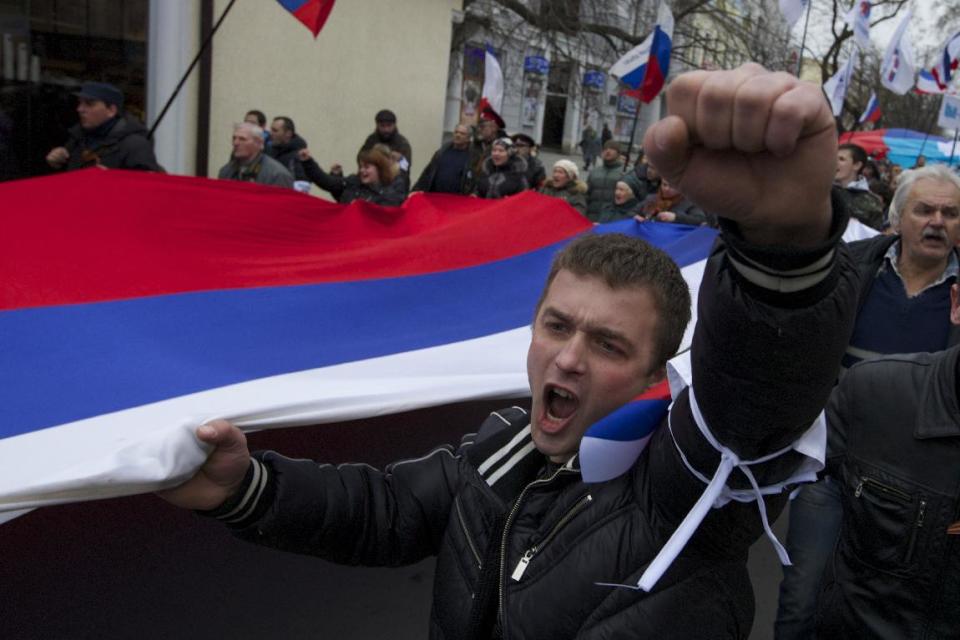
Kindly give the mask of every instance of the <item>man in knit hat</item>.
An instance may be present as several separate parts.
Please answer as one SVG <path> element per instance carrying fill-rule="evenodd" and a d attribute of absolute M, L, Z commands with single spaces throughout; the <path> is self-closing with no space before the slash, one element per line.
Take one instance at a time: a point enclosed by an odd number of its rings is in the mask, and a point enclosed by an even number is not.
<path fill-rule="evenodd" d="M 385 144 L 393 151 L 398 152 L 403 158 L 399 165 L 402 170 L 409 172 L 412 161 L 412 149 L 410 143 L 397 129 L 397 118 L 394 112 L 388 109 L 382 109 L 375 116 L 376 129 L 368 136 L 360 150 L 361 152 L 371 150 L 375 144 Z"/>
<path fill-rule="evenodd" d="M 572 160 L 562 159 L 553 164 L 551 177 L 547 179 L 540 191 L 542 194 L 563 199 L 580 213 L 586 216 L 586 197 L 587 185 L 579 177 L 579 173 L 576 165 Z"/>

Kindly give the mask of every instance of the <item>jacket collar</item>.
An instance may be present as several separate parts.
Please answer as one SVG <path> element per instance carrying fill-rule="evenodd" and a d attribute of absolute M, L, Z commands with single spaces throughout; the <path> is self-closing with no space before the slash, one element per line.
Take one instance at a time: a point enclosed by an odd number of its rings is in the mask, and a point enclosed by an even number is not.
<path fill-rule="evenodd" d="M 925 439 L 943 437 L 960 437 L 960 406 L 957 395 L 957 362 L 960 355 L 960 346 L 956 346 L 929 360 L 931 365 L 924 382 L 920 395 L 919 408 L 913 436 L 918 439 Z"/>

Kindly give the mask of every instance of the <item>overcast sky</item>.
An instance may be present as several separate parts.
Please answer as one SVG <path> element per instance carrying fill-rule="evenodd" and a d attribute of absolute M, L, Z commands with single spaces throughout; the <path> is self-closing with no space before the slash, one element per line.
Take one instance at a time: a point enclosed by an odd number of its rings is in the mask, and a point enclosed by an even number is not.
<path fill-rule="evenodd" d="M 949 4 L 957 0 L 914 0 L 914 15 L 908 30 L 918 57 L 922 58 L 922 52 L 942 44 L 941 40 L 947 36 L 945 26 L 938 24 L 940 16 Z M 812 0 L 812 12 L 807 38 L 807 45 L 815 51 L 825 51 L 833 39 L 829 28 L 830 12 L 833 3 L 829 0 Z M 906 12 L 904 8 L 893 18 L 885 21 L 871 29 L 871 38 L 876 46 L 878 52 L 881 56 Z M 803 32 L 803 19 L 800 19 L 794 29 L 794 36 L 799 41 Z M 918 59 L 917 64 L 928 65 L 930 61 L 925 59 Z M 950 26 L 960 31 L 960 24 Z M 853 5 L 853 0 L 848 3 Z"/>

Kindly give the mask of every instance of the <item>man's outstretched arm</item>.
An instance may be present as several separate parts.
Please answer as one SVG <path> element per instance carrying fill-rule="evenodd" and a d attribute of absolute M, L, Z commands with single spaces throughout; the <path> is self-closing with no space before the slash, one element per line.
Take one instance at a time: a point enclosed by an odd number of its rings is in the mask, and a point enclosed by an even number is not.
<path fill-rule="evenodd" d="M 651 446 L 650 459 L 655 501 L 667 531 L 672 530 L 706 488 L 689 470 L 687 463 L 708 479 L 714 475 L 721 453 L 704 436 L 695 421 L 692 397 L 707 429 L 715 440 L 746 462 L 776 452 L 797 440 L 813 423 L 829 396 L 852 326 L 857 283 L 848 257 L 838 241 L 847 220 L 844 212 L 830 201 L 837 146 L 833 118 L 819 88 L 782 73 L 770 73 L 753 64 L 733 71 L 695 72 L 676 79 L 668 91 L 669 116 L 649 129 L 644 143 L 652 163 L 698 205 L 719 215 L 722 233 L 705 270 L 698 306 L 698 322 L 692 349 L 693 391 L 678 398 L 671 415 L 671 430 L 660 430 Z M 715 542 L 733 554 L 741 551 L 761 533 L 755 505 L 732 505 L 710 514 L 703 526 L 718 533 Z M 761 486 L 788 478 L 802 460 L 798 453 L 789 453 L 752 469 Z M 735 470 L 727 484 L 739 489 L 750 488 L 743 473 Z"/>

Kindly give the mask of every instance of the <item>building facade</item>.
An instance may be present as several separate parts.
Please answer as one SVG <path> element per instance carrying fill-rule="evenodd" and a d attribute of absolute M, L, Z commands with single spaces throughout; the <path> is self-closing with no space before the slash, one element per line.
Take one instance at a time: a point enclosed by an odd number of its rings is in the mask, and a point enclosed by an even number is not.
<path fill-rule="evenodd" d="M 157 127 L 154 138 L 158 159 L 169 173 L 212 176 L 229 157 L 232 127 L 250 109 L 260 109 L 270 118 L 280 115 L 291 117 L 321 166 L 339 162 L 350 172 L 360 145 L 374 128 L 374 113 L 386 107 L 397 113 L 399 130 L 412 142 L 414 172 L 423 167 L 442 135 L 453 12 L 462 8 L 461 0 L 407 0 L 385 4 L 374 0 L 338 1 L 318 39 L 276 2 L 237 2 L 224 18 L 211 43 Z M 0 137 L 5 123 L 14 133 L 8 138 L 15 167 L 7 179 L 46 173 L 43 157 L 50 148 L 64 142 L 66 128 L 76 122 L 72 93 L 83 80 L 112 81 L 126 92 L 128 109 L 152 126 L 200 49 L 200 45 L 229 4 L 228 0 L 88 0 L 84 2 L 0 0 Z M 11 76 L 4 73 L 5 56 L 14 67 Z M 18 76 L 21 57 L 26 61 L 26 73 Z"/>

